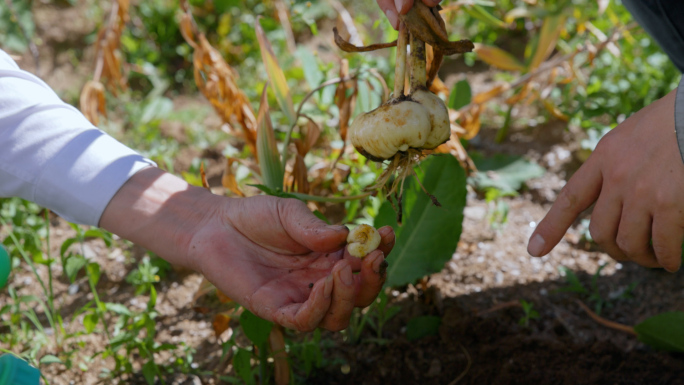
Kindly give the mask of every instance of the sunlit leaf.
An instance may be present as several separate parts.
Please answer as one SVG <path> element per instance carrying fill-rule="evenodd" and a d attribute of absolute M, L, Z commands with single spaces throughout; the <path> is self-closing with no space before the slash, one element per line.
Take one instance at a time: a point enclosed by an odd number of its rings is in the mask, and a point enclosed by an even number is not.
<path fill-rule="evenodd" d="M 564 25 L 565 19 L 565 15 L 553 15 L 546 18 L 539 33 L 539 37 L 535 49 L 534 54 L 531 59 L 528 68 L 531 70 L 535 69 L 549 57 L 555 48 L 560 32 Z"/>
<path fill-rule="evenodd" d="M 475 48 L 474 51 L 478 57 L 480 59 L 494 67 L 504 70 L 513 71 L 525 71 L 525 66 L 509 53 L 497 47 L 480 44 L 475 44 Z"/>
<path fill-rule="evenodd" d="M 506 13 L 505 18 L 504 16 L 504 21 L 506 24 L 510 24 L 514 22 L 516 19 L 525 17 L 529 17 L 533 14 L 532 13 L 529 9 L 521 7 L 517 8 L 515 8 Z"/>
<path fill-rule="evenodd" d="M 226 160 L 226 164 L 222 178 L 221 182 L 223 187 L 228 189 L 235 194 L 241 197 L 245 196 L 239 187 L 236 178 L 232 165 L 236 160 L 235 158 L 227 157 Z"/>
<path fill-rule="evenodd" d="M 546 110 L 550 113 L 556 118 L 566 122 L 569 120 L 569 116 L 568 116 L 561 111 L 552 101 L 548 99 L 544 99 L 542 102 Z"/>
<path fill-rule="evenodd" d="M 437 208 L 412 178 L 406 179 L 404 191 L 404 226 L 398 227 L 396 221 L 396 213 L 392 213 L 391 205 L 386 201 L 384 205 L 389 207 L 381 208 L 382 216 L 378 215 L 373 226 L 391 225 L 399 230 L 396 235 L 396 245 L 387 258 L 389 265 L 387 272 L 387 286 L 397 286 L 412 282 L 426 275 L 440 271 L 453 254 L 460 236 L 466 192 L 465 185 L 465 173 L 455 158 L 450 155 L 433 155 L 422 163 L 416 170 L 420 173 L 423 186 L 438 199 L 442 206 Z"/>
<path fill-rule="evenodd" d="M 55 356 L 50 354 L 45 354 L 47 355 L 42 356 L 39 362 L 41 365 L 45 365 L 59 363 L 59 364 L 63 363 L 62 360 Z"/>
<path fill-rule="evenodd" d="M 278 62 L 272 47 L 260 23 L 260 17 L 258 17 L 255 24 L 255 30 L 259 43 L 263 62 L 269 77 L 271 86 L 280 107 L 288 120 L 289 124 L 294 124 L 296 121 L 295 112 L 291 97 L 290 90 L 285 76 Z"/>
<path fill-rule="evenodd" d="M 257 152 L 262 179 L 264 184 L 273 190 L 282 190 L 283 186 L 284 171 L 280 161 L 280 155 L 277 146 L 274 132 L 269 111 L 267 95 L 267 85 L 265 85 L 262 93 L 257 120 Z"/>
<path fill-rule="evenodd" d="M 494 87 L 488 91 L 476 94 L 473 98 L 473 104 L 482 104 L 496 97 L 497 97 L 510 88 L 509 84 L 503 84 Z"/>

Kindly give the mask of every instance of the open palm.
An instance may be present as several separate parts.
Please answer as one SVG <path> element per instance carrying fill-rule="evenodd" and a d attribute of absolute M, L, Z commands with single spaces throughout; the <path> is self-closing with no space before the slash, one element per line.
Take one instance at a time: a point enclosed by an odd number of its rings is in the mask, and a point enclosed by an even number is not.
<path fill-rule="evenodd" d="M 383 257 L 391 251 L 395 238 L 391 227 L 380 228 L 381 246 L 362 260 L 352 257 L 345 248 L 348 229 L 343 226 L 329 226 L 313 215 L 302 201 L 261 196 L 241 199 L 232 199 L 209 214 L 190 243 L 190 255 L 196 262 L 201 272 L 224 293 L 261 317 L 294 329 L 306 331 L 321 327 L 332 330 L 340 330 L 347 327 L 354 306 L 367 306 L 375 299 L 384 283 L 386 264 Z"/>

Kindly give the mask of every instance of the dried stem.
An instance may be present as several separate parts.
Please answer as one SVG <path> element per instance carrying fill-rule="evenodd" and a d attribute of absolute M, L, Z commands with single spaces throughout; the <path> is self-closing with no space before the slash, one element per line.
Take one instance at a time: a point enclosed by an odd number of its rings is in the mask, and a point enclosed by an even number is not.
<path fill-rule="evenodd" d="M 103 34 L 103 38 L 99 43 L 97 54 L 96 65 L 93 78 L 93 82 L 99 82 L 102 75 L 103 70 L 104 66 L 104 57 L 106 48 L 105 45 L 107 41 L 107 37 L 113 28 L 115 23 L 116 23 L 119 11 L 119 1 L 112 1 L 112 7 L 110 11 L 109 18 L 106 28 Z"/>
<path fill-rule="evenodd" d="M 410 60 L 411 78 L 410 84 L 411 92 L 415 92 L 417 89 L 426 88 L 426 63 L 425 42 L 421 40 L 413 34 L 410 35 L 411 56 Z"/>
<path fill-rule="evenodd" d="M 399 28 L 399 34 L 397 42 L 397 46 L 395 68 L 394 91 L 393 98 L 398 98 L 404 95 L 404 88 L 406 72 L 406 62 L 407 46 L 408 30 L 403 22 L 401 22 Z"/>
<path fill-rule="evenodd" d="M 582 301 L 576 300 L 576 303 L 596 322 L 602 325 L 612 329 L 627 333 L 633 335 L 637 335 L 633 327 L 608 320 L 604 318 L 599 316 L 586 306 Z"/>

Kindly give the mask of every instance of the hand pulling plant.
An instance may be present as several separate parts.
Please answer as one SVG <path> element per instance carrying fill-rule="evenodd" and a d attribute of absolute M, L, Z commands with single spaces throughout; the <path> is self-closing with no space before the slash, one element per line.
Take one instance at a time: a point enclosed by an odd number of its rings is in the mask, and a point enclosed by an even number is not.
<path fill-rule="evenodd" d="M 412 9 L 400 19 L 399 38 L 395 42 L 359 47 L 343 40 L 334 28 L 335 42 L 345 52 L 365 52 L 395 46 L 397 47 L 394 89 L 392 98 L 373 111 L 358 116 L 350 126 L 349 136 L 354 147 L 363 155 L 369 159 L 377 162 L 390 161 L 388 167 L 370 189 L 381 189 L 391 177 L 397 172 L 397 176 L 388 192 L 388 196 L 398 191 L 398 201 L 401 201 L 404 179 L 414 173 L 413 166 L 437 147 L 449 140 L 451 133 L 449 117 L 445 103 L 437 96 L 429 91 L 429 86 L 435 78 L 444 56 L 472 51 L 474 47 L 472 42 L 465 40 L 449 42 L 444 21 L 439 13 L 441 6 L 429 7 L 416 0 Z M 426 60 L 426 44 L 431 45 L 433 52 L 433 59 L 428 71 Z M 410 57 L 408 74 L 406 69 L 407 53 L 407 42 L 410 42 Z M 436 198 L 423 189 L 436 205 L 440 205 Z M 409 89 L 405 90 L 406 76 L 409 76 Z"/>

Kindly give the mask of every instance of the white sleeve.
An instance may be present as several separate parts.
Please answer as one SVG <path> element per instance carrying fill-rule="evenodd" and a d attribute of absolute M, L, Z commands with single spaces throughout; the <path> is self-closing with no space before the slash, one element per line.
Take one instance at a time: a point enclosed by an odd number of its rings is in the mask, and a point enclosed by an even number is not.
<path fill-rule="evenodd" d="M 155 164 L 93 126 L 78 110 L 62 101 L 47 84 L 26 71 L 22 71 L 4 51 L 0 50 L 0 197 L 18 196 L 50 209 L 69 221 L 82 224 L 97 225 L 104 210 L 111 199 L 123 184 L 139 170 Z"/>

